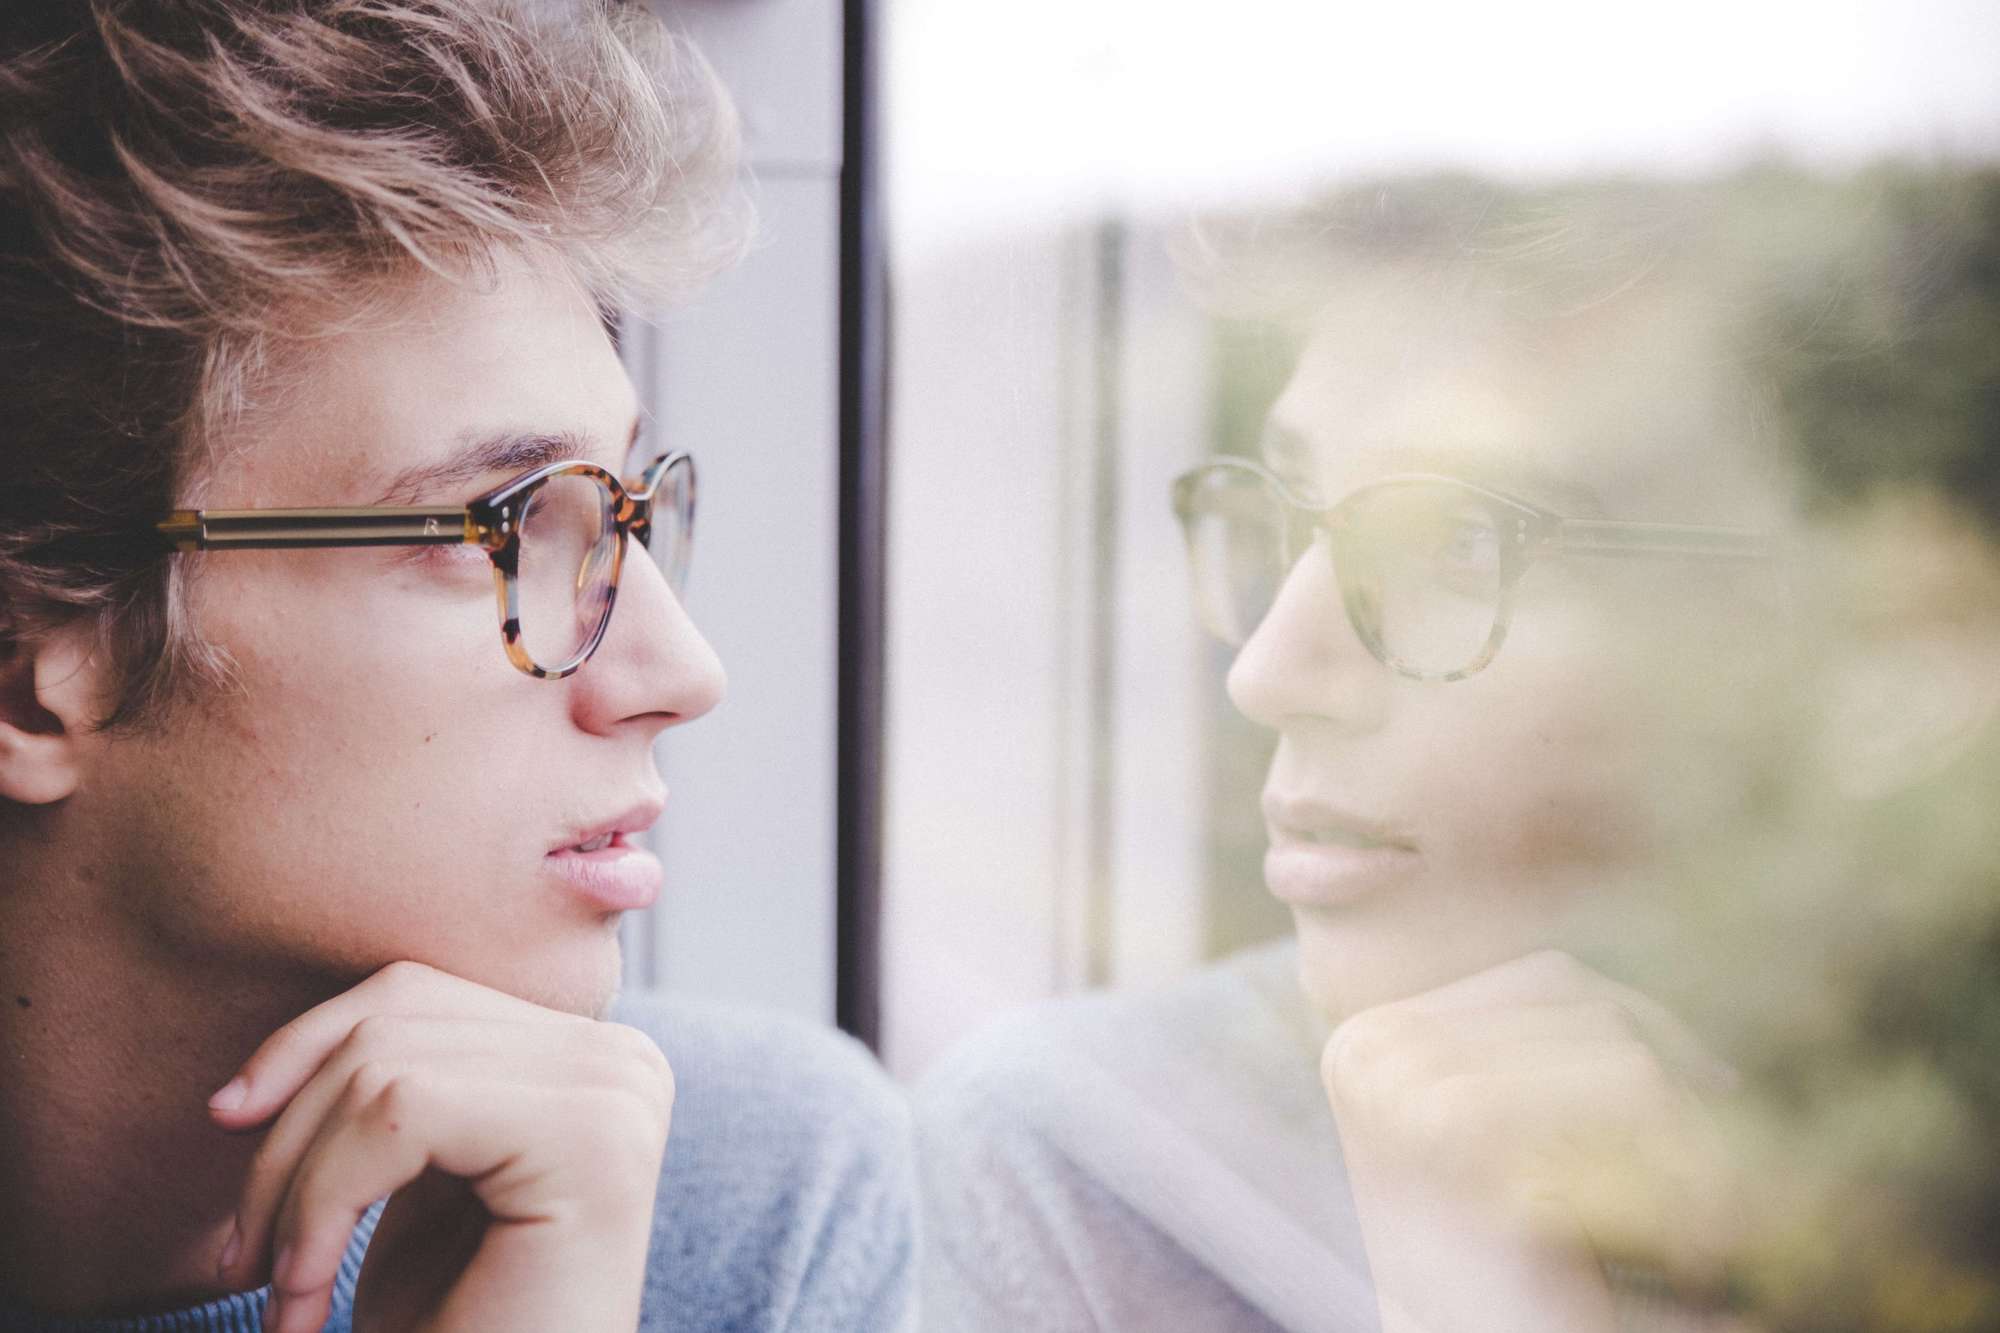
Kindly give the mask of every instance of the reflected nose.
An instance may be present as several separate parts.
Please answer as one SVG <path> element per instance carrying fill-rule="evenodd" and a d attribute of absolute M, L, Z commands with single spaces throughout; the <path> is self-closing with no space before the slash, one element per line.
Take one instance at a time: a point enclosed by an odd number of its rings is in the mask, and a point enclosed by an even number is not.
<path fill-rule="evenodd" d="M 1299 717 L 1331 720 L 1350 730 L 1366 730 L 1380 721 L 1391 685 L 1391 671 L 1376 660 L 1356 634 L 1346 612 L 1330 554 L 1322 537 L 1303 553 L 1287 573 L 1268 612 L 1239 651 L 1228 673 L 1227 688 L 1233 704 L 1250 720 L 1276 729 Z"/>
<path fill-rule="evenodd" d="M 603 734 L 631 725 L 653 735 L 666 727 L 693 720 L 711 710 L 722 699 L 727 679 L 717 654 L 694 625 L 649 552 L 635 541 L 628 544 L 612 617 L 598 650 L 572 679 L 578 685 L 572 706 L 579 726 Z"/>

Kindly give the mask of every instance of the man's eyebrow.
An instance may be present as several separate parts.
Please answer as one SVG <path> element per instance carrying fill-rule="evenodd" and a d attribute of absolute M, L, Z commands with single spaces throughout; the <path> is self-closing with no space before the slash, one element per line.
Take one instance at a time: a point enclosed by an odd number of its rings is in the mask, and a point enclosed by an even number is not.
<path fill-rule="evenodd" d="M 587 459 L 595 452 L 590 440 L 572 431 L 546 433 L 505 431 L 478 436 L 445 458 L 405 468 L 391 477 L 377 505 L 413 504 L 435 499 L 499 473 L 523 473 L 554 462 Z M 636 418 L 626 444 L 626 453 L 636 443 L 643 421 Z"/>

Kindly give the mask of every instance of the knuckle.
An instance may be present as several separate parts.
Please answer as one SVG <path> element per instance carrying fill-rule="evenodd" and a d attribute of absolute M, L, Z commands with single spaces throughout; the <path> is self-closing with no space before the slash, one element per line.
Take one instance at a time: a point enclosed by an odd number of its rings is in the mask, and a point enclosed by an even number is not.
<path fill-rule="evenodd" d="M 647 1151 L 665 1141 L 666 1125 L 660 1106 L 642 1094 L 614 1089 L 606 1093 L 600 1114 L 604 1125 L 614 1140 Z"/>
<path fill-rule="evenodd" d="M 671 1069 L 662 1060 L 656 1064 L 649 1064 L 634 1071 L 633 1087 L 636 1093 L 657 1117 L 670 1115 L 675 1099 L 675 1084 Z"/>
<path fill-rule="evenodd" d="M 402 1071 L 385 1061 L 372 1059 L 358 1063 L 347 1080 L 344 1096 L 349 1112 L 358 1112 L 380 1107 L 394 1100 L 407 1097 L 407 1080 Z"/>
<path fill-rule="evenodd" d="M 629 1131 L 636 1139 L 651 1147 L 664 1144 L 668 1127 L 667 1110 L 656 1099 L 642 1095 L 623 1098 Z"/>
<path fill-rule="evenodd" d="M 358 1058 L 368 1058 L 371 1054 L 385 1050 L 390 1046 L 397 1027 L 396 1021 L 380 1013 L 362 1016 L 352 1027 L 342 1045 L 348 1055 Z"/>
<path fill-rule="evenodd" d="M 644 1180 L 648 1191 L 654 1187 L 667 1136 L 667 1119 L 660 1109 L 635 1091 L 607 1087 L 589 1093 L 576 1118 L 572 1143 L 603 1180 Z"/>
<path fill-rule="evenodd" d="M 385 965 L 369 979 L 375 988 L 393 994 L 405 994 L 429 984 L 431 978 L 436 975 L 435 970 L 423 964 L 409 960 L 396 960 Z"/>
<path fill-rule="evenodd" d="M 663 1059 L 656 1044 L 642 1031 L 628 1025 L 609 1022 L 597 1024 L 601 1037 L 612 1044 L 613 1048 L 638 1062 L 647 1063 Z"/>
<path fill-rule="evenodd" d="M 423 1085 L 419 1078 L 405 1070 L 392 1072 L 386 1075 L 379 1091 L 371 1102 L 371 1108 L 377 1116 L 398 1122 L 411 1114 L 422 1099 Z"/>
<path fill-rule="evenodd" d="M 648 1099 L 665 1107 L 672 1106 L 675 1093 L 674 1075 L 668 1060 L 655 1042 L 641 1030 L 620 1024 L 605 1023 L 598 1026 L 604 1029 L 603 1038 L 610 1042 L 624 1070 Z"/>

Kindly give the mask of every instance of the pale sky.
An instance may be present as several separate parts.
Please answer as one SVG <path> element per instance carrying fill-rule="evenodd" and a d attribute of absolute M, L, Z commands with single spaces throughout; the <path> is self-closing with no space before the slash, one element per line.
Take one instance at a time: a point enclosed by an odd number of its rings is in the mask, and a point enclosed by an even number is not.
<path fill-rule="evenodd" d="M 1279 197 L 1360 168 L 1450 165 L 1510 173 L 1550 173 L 1581 166 L 1687 171 L 1773 147 L 1829 163 L 1893 152 L 2000 156 L 2000 0 L 1678 0 L 1671 5 L 1599 0 L 1491 0 L 1487 3 L 1349 3 L 1345 0 L 1004 0 L 889 0 L 886 71 L 890 201 L 900 249 L 922 251 L 1112 204 L 1137 213 L 1170 212 L 1217 199 Z"/>

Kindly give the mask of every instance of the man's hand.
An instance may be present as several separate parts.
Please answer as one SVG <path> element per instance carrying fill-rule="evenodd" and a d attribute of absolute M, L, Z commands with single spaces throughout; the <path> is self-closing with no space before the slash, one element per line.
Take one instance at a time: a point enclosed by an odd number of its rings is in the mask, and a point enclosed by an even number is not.
<path fill-rule="evenodd" d="M 271 1126 L 250 1170 L 221 1276 L 232 1287 L 273 1282 L 264 1325 L 277 1333 L 319 1330 L 328 1315 L 334 1281 L 354 1227 L 373 1201 L 394 1194 L 373 1239 L 357 1293 L 355 1333 L 404 1333 L 408 1330 L 633 1330 L 637 1320 L 654 1200 L 673 1102 L 672 1072 L 654 1044 L 634 1029 L 557 1013 L 414 963 L 396 963 L 282 1028 L 264 1042 L 210 1106 L 218 1125 L 241 1132 Z"/>
<path fill-rule="evenodd" d="M 1735 1075 L 1658 1003 L 1554 951 L 1510 962 L 1430 992 L 1354 1015 L 1338 1027 L 1325 1049 L 1321 1073 L 1337 1119 L 1387 1333 L 1552 1333 L 1617 1327 L 1598 1257 L 1642 1254 L 1693 1285 L 1714 1280 L 1729 1242 L 1729 1172 L 1699 1095 L 1731 1087 Z"/>

